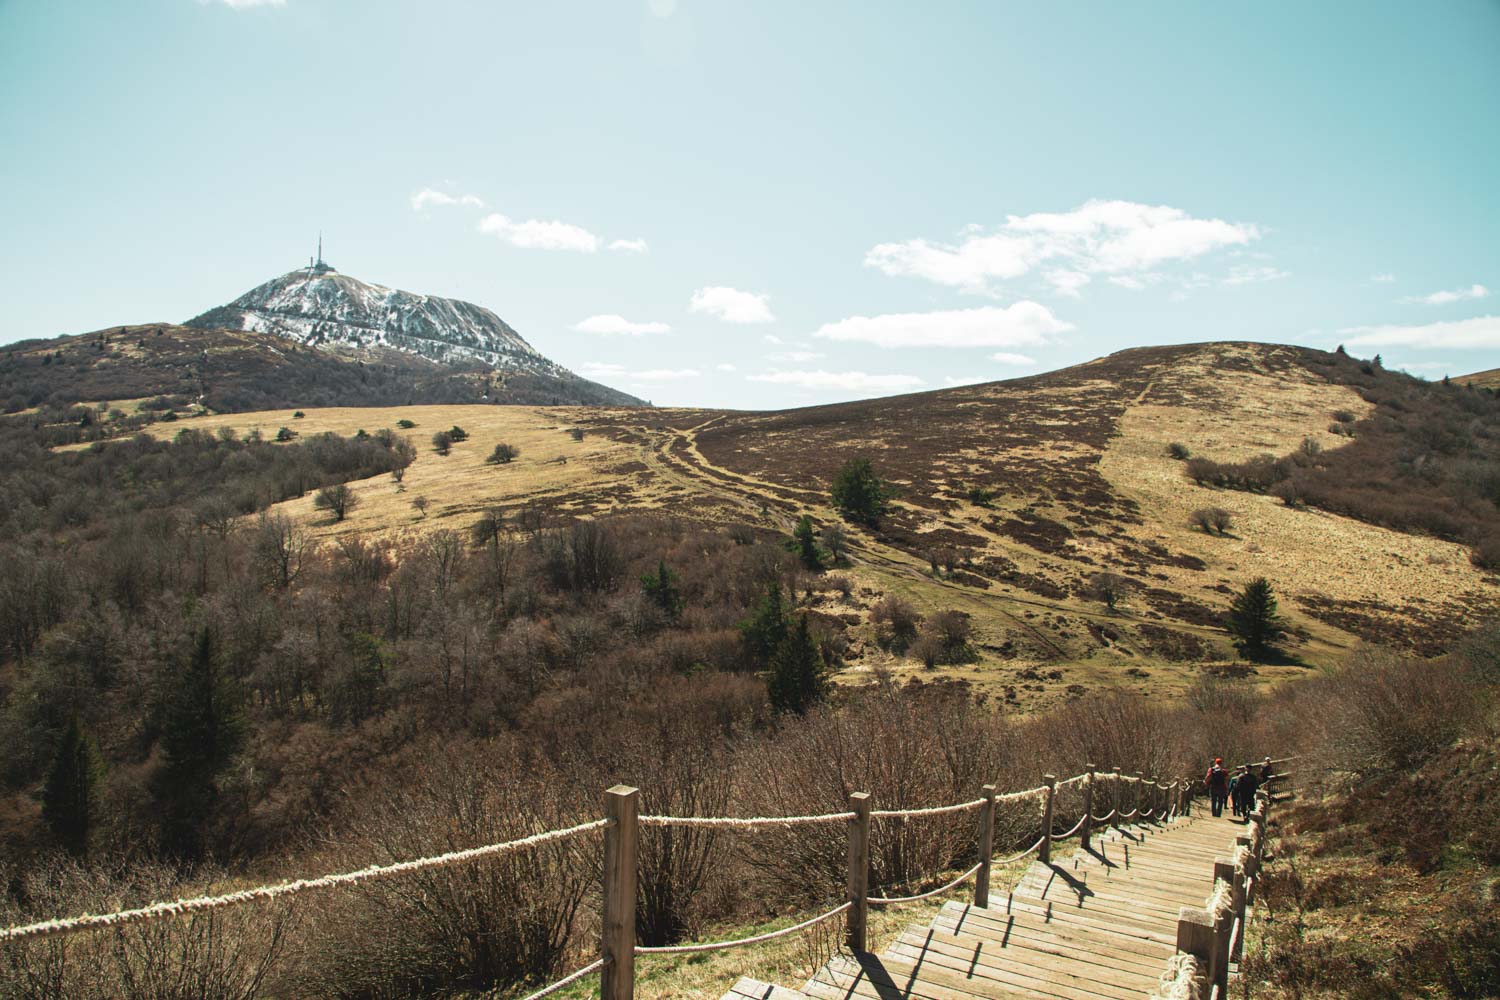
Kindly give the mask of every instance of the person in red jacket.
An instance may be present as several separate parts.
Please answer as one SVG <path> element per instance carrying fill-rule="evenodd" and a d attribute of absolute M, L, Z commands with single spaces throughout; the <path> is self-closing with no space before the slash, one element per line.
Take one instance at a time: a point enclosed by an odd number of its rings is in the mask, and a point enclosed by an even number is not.
<path fill-rule="evenodd" d="M 1212 815 L 1220 818 L 1229 793 L 1229 774 L 1223 766 L 1222 758 L 1215 758 L 1205 777 L 1205 786 L 1211 799 Z"/>

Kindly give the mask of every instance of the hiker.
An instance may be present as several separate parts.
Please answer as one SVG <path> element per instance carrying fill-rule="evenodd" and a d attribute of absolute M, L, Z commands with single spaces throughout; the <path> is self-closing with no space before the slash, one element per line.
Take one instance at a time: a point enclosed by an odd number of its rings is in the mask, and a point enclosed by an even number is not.
<path fill-rule="evenodd" d="M 1229 798 L 1234 816 L 1238 818 L 1242 813 L 1242 807 L 1243 801 L 1241 791 L 1241 780 L 1245 774 L 1245 769 L 1241 768 L 1231 774 L 1228 784 Z"/>
<path fill-rule="evenodd" d="M 1236 809 L 1236 815 L 1247 819 L 1254 810 L 1256 795 L 1260 783 L 1251 765 L 1247 762 L 1243 769 L 1243 773 L 1238 784 L 1239 800 Z"/>
<path fill-rule="evenodd" d="M 1211 801 L 1212 813 L 1213 817 L 1221 817 L 1225 802 L 1228 797 L 1228 772 L 1224 769 L 1222 758 L 1215 758 L 1205 777 L 1205 786 L 1209 793 Z"/>
<path fill-rule="evenodd" d="M 1271 759 L 1268 755 L 1262 763 L 1259 778 L 1261 786 L 1266 786 L 1275 775 Z"/>

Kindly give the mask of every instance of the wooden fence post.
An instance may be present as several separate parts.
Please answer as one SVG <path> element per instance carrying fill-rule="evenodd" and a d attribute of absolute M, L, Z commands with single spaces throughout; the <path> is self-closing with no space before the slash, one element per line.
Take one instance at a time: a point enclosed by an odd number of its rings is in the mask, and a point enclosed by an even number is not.
<path fill-rule="evenodd" d="M 1087 772 L 1087 778 L 1084 796 L 1084 809 L 1085 815 L 1082 821 L 1081 838 L 1082 850 L 1086 852 L 1090 849 L 1090 841 L 1092 830 L 1095 775 L 1096 768 L 1093 763 L 1086 764 Z"/>
<path fill-rule="evenodd" d="M 630 1000 L 633 996 L 638 840 L 639 791 L 633 787 L 618 784 L 605 792 L 605 817 L 611 821 L 604 832 L 603 908 L 601 954 L 604 964 L 601 971 L 601 1000 Z"/>
<path fill-rule="evenodd" d="M 1201 970 L 1212 984 L 1214 971 L 1215 945 L 1215 930 L 1213 916 L 1204 909 L 1193 907 L 1180 907 L 1177 934 L 1177 951 L 1191 955 L 1197 959 Z"/>
<path fill-rule="evenodd" d="M 1112 800 L 1113 804 L 1111 816 L 1112 823 L 1117 827 L 1119 826 L 1122 782 L 1121 768 L 1117 766 L 1112 768 L 1113 784 L 1113 791 Z"/>
<path fill-rule="evenodd" d="M 1218 986 L 1222 994 L 1227 988 L 1230 942 L 1235 912 L 1232 905 L 1229 912 L 1221 919 L 1216 918 L 1214 928 L 1215 950 L 1215 959 L 1211 984 Z M 1235 882 L 1235 867 L 1231 861 L 1220 858 L 1214 862 L 1214 878 L 1216 887 L 1218 881 L 1223 880 L 1232 890 Z"/>
<path fill-rule="evenodd" d="M 1047 774 L 1043 778 L 1046 786 L 1046 796 L 1042 820 L 1042 839 L 1039 857 L 1042 862 L 1047 863 L 1051 862 L 1052 828 L 1056 781 L 1055 775 Z"/>
<path fill-rule="evenodd" d="M 988 903 L 993 849 L 994 824 L 996 812 L 996 801 L 997 789 L 995 785 L 987 784 L 982 787 L 982 796 L 985 802 L 980 811 L 978 846 L 979 850 L 979 870 L 977 874 L 975 886 L 975 906 L 987 907 Z"/>
<path fill-rule="evenodd" d="M 1161 820 L 1159 777 L 1153 774 L 1149 780 L 1149 792 L 1153 823 Z"/>
<path fill-rule="evenodd" d="M 1143 771 L 1137 771 L 1134 775 L 1135 780 L 1133 786 L 1135 790 L 1134 807 L 1136 814 L 1134 821 L 1135 825 L 1140 825 L 1141 820 L 1140 813 L 1142 806 L 1141 800 L 1144 789 L 1145 776 Z"/>
<path fill-rule="evenodd" d="M 846 943 L 852 952 L 859 954 L 866 952 L 868 904 L 869 847 L 871 802 L 869 793 L 857 792 L 850 795 L 849 808 L 855 815 L 849 822 L 848 863 L 848 899 L 851 905 L 847 915 Z"/>

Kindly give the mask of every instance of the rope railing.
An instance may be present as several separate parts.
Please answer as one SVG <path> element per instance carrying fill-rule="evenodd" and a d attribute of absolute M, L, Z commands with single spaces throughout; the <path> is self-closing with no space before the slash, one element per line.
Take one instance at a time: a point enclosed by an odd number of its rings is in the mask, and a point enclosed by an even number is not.
<path fill-rule="evenodd" d="M 1205 977 L 1199 961 L 1194 955 L 1178 952 L 1168 961 L 1167 968 L 1160 977 L 1158 985 L 1151 995 L 1150 1000 L 1199 1000 Z"/>
<path fill-rule="evenodd" d="M 807 815 L 730 817 L 639 815 L 637 790 L 620 785 L 605 792 L 606 818 L 513 840 L 319 877 L 290 880 L 227 893 L 160 902 L 105 914 L 86 914 L 0 929 L 0 945 L 127 925 L 296 895 L 311 890 L 352 886 L 371 880 L 494 857 L 604 830 L 604 914 L 600 958 L 525 998 L 538 1000 L 593 973 L 601 973 L 601 1000 L 630 1000 L 636 955 L 699 953 L 748 946 L 797 933 L 846 913 L 846 942 L 854 951 L 865 951 L 866 907 L 917 902 L 950 892 L 976 876 L 975 905 L 987 906 L 989 874 L 994 864 L 1009 865 L 1037 852 L 1050 862 L 1052 841 L 1070 838 L 1094 824 L 1116 823 L 1179 811 L 1170 794 L 1179 787 L 1142 776 L 1097 771 L 1091 764 L 1088 771 L 1059 782 L 1048 774 L 1045 785 L 1002 794 L 988 784 L 982 798 L 944 805 L 873 810 L 866 793 L 854 793 L 846 811 Z M 850 837 L 849 896 L 843 904 L 787 928 L 729 941 L 649 947 L 634 944 L 634 909 L 638 828 L 778 829 L 847 823 Z M 867 892 L 871 820 L 948 816 L 980 812 L 980 861 L 951 881 L 923 893 L 897 897 L 872 896 Z M 997 807 L 1037 799 L 1041 801 L 1041 838 L 1018 854 L 998 858 L 991 850 Z M 1051 831 L 1058 791 L 1082 788 L 1081 818 L 1064 834 Z M 1100 817 L 1091 808 L 1098 787 L 1110 788 L 1114 782 L 1110 812 Z M 1131 786 L 1131 808 L 1125 812 L 1120 791 Z M 1069 815 L 1080 807 L 1076 792 L 1065 807 Z M 1147 796 L 1146 788 L 1164 794 Z"/>
<path fill-rule="evenodd" d="M 226 894 L 159 902 L 138 908 L 97 915 L 88 914 L 39 922 L 0 930 L 0 944 L 95 929 L 117 927 L 140 922 L 256 902 L 264 902 L 310 890 L 348 886 L 371 880 L 513 852 L 568 838 L 606 827 L 610 821 L 602 819 L 564 829 L 540 833 L 520 839 L 385 865 L 374 865 L 355 871 L 265 885 Z"/>
<path fill-rule="evenodd" d="M 634 949 L 636 954 L 678 954 L 710 952 L 761 943 L 801 931 L 846 912 L 854 905 L 850 902 L 845 902 L 839 906 L 819 915 L 795 925 L 758 935 L 727 941 L 684 945 L 644 947 L 637 945 Z"/>
<path fill-rule="evenodd" d="M 879 906 L 914 902 L 924 900 L 950 891 L 968 880 L 979 872 L 984 866 L 982 861 L 948 883 L 920 894 L 901 897 L 867 897 L 867 902 L 871 905 Z"/>

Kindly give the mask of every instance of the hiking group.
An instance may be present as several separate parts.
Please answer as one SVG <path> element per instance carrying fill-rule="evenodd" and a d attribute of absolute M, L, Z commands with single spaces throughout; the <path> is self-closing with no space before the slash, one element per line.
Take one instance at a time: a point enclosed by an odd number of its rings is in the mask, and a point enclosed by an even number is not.
<path fill-rule="evenodd" d="M 1271 758 L 1267 756 L 1258 770 L 1249 763 L 1245 763 L 1232 773 L 1224 767 L 1222 758 L 1215 758 L 1205 777 L 1204 785 L 1210 797 L 1212 814 L 1215 818 L 1221 816 L 1226 802 L 1231 802 L 1234 817 L 1247 818 L 1254 809 L 1256 791 L 1272 779 L 1274 774 Z"/>

